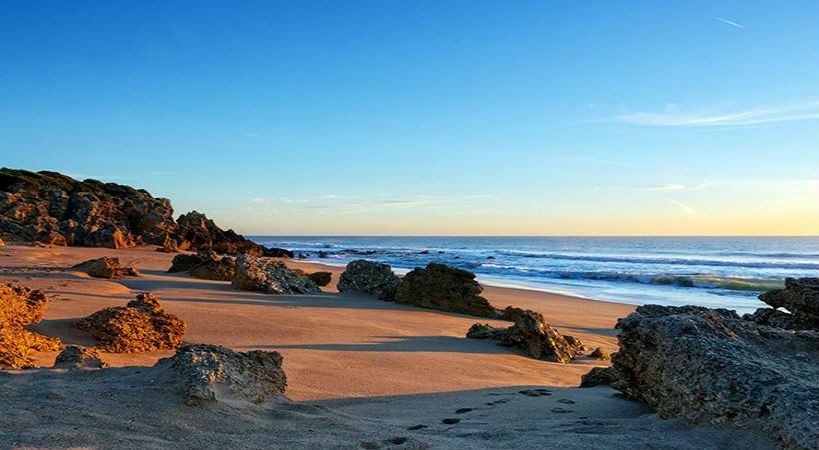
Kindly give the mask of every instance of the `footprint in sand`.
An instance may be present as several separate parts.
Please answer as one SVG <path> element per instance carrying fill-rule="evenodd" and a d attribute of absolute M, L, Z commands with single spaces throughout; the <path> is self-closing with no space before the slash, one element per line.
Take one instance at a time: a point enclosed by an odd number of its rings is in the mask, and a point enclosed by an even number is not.
<path fill-rule="evenodd" d="M 457 424 L 462 420 L 455 418 L 446 418 L 442 420 L 443 425 L 444 424 L 451 425 Z"/>
<path fill-rule="evenodd" d="M 559 408 L 554 408 L 551 410 L 553 413 L 562 414 L 569 413 L 573 413 L 574 411 L 558 407 Z"/>
<path fill-rule="evenodd" d="M 575 404 L 576 402 L 572 400 L 568 399 L 561 399 L 557 400 L 557 402 L 565 404 Z"/>
<path fill-rule="evenodd" d="M 407 442 L 408 438 L 399 436 L 390 438 L 383 441 L 363 441 L 359 442 L 359 447 L 363 449 L 373 450 L 374 449 L 380 449 L 385 447 L 389 448 L 390 446 L 403 444 Z"/>
<path fill-rule="evenodd" d="M 531 390 L 525 390 L 519 391 L 520 394 L 532 397 L 545 396 L 549 396 L 552 394 L 550 390 L 546 389 L 535 389 Z"/>
<path fill-rule="evenodd" d="M 418 424 L 419 425 L 415 425 L 407 427 L 407 430 L 412 431 L 420 430 L 428 427 L 426 425 Z"/>
<path fill-rule="evenodd" d="M 455 411 L 455 414 L 462 414 L 473 411 L 473 408 L 460 408 Z"/>

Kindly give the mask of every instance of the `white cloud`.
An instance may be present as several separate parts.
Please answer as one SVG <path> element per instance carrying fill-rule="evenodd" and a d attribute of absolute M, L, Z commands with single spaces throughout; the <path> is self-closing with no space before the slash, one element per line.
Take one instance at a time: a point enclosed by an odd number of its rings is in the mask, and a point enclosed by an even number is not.
<path fill-rule="evenodd" d="M 663 112 L 641 112 L 622 114 L 615 117 L 614 121 L 631 125 L 663 127 L 704 127 L 727 126 L 741 126 L 812 120 L 819 120 L 819 101 L 807 104 L 739 110 L 719 111 L 680 112 L 667 110 Z"/>
<path fill-rule="evenodd" d="M 671 183 L 673 184 L 667 184 L 656 186 L 649 187 L 647 190 L 652 191 L 669 191 L 682 190 L 686 188 L 686 185 Z"/>
<path fill-rule="evenodd" d="M 265 203 L 267 201 L 263 198 L 251 198 L 249 202 L 257 204 L 261 203 Z"/>
<path fill-rule="evenodd" d="M 666 201 L 678 207 L 684 216 L 690 217 L 699 216 L 701 212 L 690 206 L 680 202 L 673 199 L 666 199 Z"/>
<path fill-rule="evenodd" d="M 715 16 L 710 17 L 715 20 L 732 26 L 738 28 L 743 29 L 747 28 L 746 27 L 740 24 L 730 20 Z"/>

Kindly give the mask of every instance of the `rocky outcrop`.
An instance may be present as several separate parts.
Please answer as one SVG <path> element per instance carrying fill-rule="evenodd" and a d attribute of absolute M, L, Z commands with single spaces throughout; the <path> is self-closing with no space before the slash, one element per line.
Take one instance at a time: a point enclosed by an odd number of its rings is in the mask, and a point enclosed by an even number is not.
<path fill-rule="evenodd" d="M 10 284 L 1 284 L 0 289 L 0 369 L 7 368 L 26 368 L 31 366 L 31 356 L 36 351 L 57 351 L 62 344 L 59 339 L 41 335 L 25 329 L 24 326 L 42 321 L 47 300 L 44 292 Z"/>
<path fill-rule="evenodd" d="M 611 361 L 611 356 L 609 352 L 604 349 L 600 347 L 597 347 L 593 352 L 589 354 L 590 359 L 591 358 L 598 359 L 604 361 Z"/>
<path fill-rule="evenodd" d="M 222 253 L 246 253 L 261 255 L 270 250 L 280 255 L 280 249 L 269 250 L 230 230 L 222 230 L 203 214 L 193 211 L 174 220 L 170 200 L 151 196 L 147 191 L 113 183 L 105 183 L 90 179 L 82 181 L 54 172 L 33 172 L 3 168 L 0 171 L 0 238 L 17 241 L 32 241 L 58 245 L 127 248 L 143 244 L 159 245 L 168 251 L 195 249 L 213 250 Z"/>
<path fill-rule="evenodd" d="M 430 263 L 424 268 L 417 268 L 405 275 L 398 286 L 395 298 L 396 302 L 445 311 L 490 318 L 496 318 L 497 312 L 487 300 L 479 295 L 483 289 L 475 279 L 475 274 L 467 271 L 436 263 Z"/>
<path fill-rule="evenodd" d="M 102 359 L 99 353 L 96 349 L 74 345 L 70 345 L 60 352 L 56 358 L 53 368 L 68 369 L 99 369 L 108 366 Z"/>
<path fill-rule="evenodd" d="M 263 252 L 262 256 L 266 257 L 285 258 L 293 258 L 294 254 L 292 251 L 280 248 L 274 248 L 265 248 Z"/>
<path fill-rule="evenodd" d="M 620 380 L 619 374 L 617 372 L 613 367 L 595 367 L 581 377 L 581 382 L 580 387 L 583 388 L 592 387 L 601 385 L 612 386 L 617 384 Z"/>
<path fill-rule="evenodd" d="M 761 308 L 752 314 L 745 315 L 744 318 L 763 325 L 767 325 L 786 329 L 799 330 L 819 330 L 819 278 L 785 278 L 785 288 L 769 291 L 760 295 L 759 299 L 773 308 Z M 779 309 L 784 308 L 787 312 Z"/>
<path fill-rule="evenodd" d="M 382 300 L 394 300 L 396 291 L 400 280 L 393 272 L 389 265 L 361 259 L 363 260 L 355 260 L 347 264 L 345 270 L 340 276 L 337 288 L 341 292 L 358 292 L 373 295 Z"/>
<path fill-rule="evenodd" d="M 126 267 L 122 266 L 118 258 L 114 257 L 103 257 L 85 261 L 72 267 L 72 268 L 85 273 L 92 277 L 99 278 L 114 279 L 132 276 L 136 277 L 140 276 L 139 272 L 133 267 Z"/>
<path fill-rule="evenodd" d="M 236 262 L 235 258 L 228 256 L 223 256 L 211 251 L 200 251 L 195 254 L 180 254 L 174 257 L 172 261 L 172 266 L 166 271 L 170 273 L 181 272 L 188 272 L 192 277 L 202 279 L 226 281 L 230 281 L 236 274 Z"/>
<path fill-rule="evenodd" d="M 320 271 L 318 272 L 314 272 L 307 275 L 311 280 L 319 286 L 322 287 L 328 286 L 332 279 L 332 273 L 325 271 Z"/>
<path fill-rule="evenodd" d="M 230 283 L 238 289 L 264 292 L 274 294 L 311 294 L 321 292 L 320 288 L 307 276 L 285 266 L 282 262 L 267 258 L 259 258 L 248 255 L 239 255 L 236 260 L 236 273 Z"/>
<path fill-rule="evenodd" d="M 638 307 L 636 312 L 618 322 L 620 349 L 612 358 L 614 366 L 623 381 L 617 386 L 631 398 L 645 401 L 664 418 L 679 416 L 733 423 L 738 426 L 757 428 L 779 439 L 785 448 L 814 448 L 819 440 L 819 346 L 819 332 L 783 330 L 740 319 L 733 311 L 695 307 L 670 307 L 648 305 Z"/>
<path fill-rule="evenodd" d="M 563 363 L 568 363 L 582 352 L 585 348 L 577 337 L 563 336 L 546 322 L 542 315 L 536 312 L 508 306 L 499 317 L 504 320 L 514 321 L 514 326 L 507 328 L 496 328 L 486 324 L 474 324 L 467 333 L 467 338 L 478 339 L 490 339 L 496 341 L 499 345 L 517 348 L 524 351 L 527 355 L 537 359 Z"/>
<path fill-rule="evenodd" d="M 75 327 L 88 331 L 99 341 L 98 347 L 109 352 L 127 353 L 174 349 L 180 346 L 186 330 L 186 323 L 176 316 L 164 312 L 156 298 L 151 293 L 142 293 L 124 307 L 110 307 L 96 312 L 90 316 L 76 322 Z"/>
<path fill-rule="evenodd" d="M 178 216 L 176 234 L 178 242 L 189 243 L 187 247 L 199 250 L 209 250 L 223 254 L 247 254 L 255 256 L 263 256 L 266 251 L 265 247 L 246 239 L 232 230 L 223 230 L 204 214 L 194 211 Z"/>
<path fill-rule="evenodd" d="M 168 370 L 174 374 L 180 385 L 187 404 L 192 406 L 218 402 L 227 402 L 232 405 L 238 402 L 262 403 L 270 399 L 283 398 L 286 387 L 286 376 L 282 368 L 283 357 L 277 352 L 255 351 L 239 353 L 224 347 L 214 345 L 199 344 L 182 346 L 173 357 L 160 360 L 155 367 Z"/>

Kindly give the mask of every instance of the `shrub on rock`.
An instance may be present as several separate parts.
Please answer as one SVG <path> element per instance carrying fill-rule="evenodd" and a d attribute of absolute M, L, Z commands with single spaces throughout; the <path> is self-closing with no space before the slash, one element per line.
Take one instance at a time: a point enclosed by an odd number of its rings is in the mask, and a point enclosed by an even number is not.
<path fill-rule="evenodd" d="M 201 404 L 227 401 L 232 402 L 241 401 L 255 403 L 261 403 L 273 398 L 283 398 L 286 387 L 286 376 L 282 368 L 283 357 L 277 352 L 253 351 L 241 353 L 217 345 L 197 344 L 180 347 L 174 356 L 160 360 L 155 367 L 169 370 L 177 377 L 187 404 L 192 406 Z"/>
<path fill-rule="evenodd" d="M 405 275 L 398 286 L 395 297 L 396 302 L 445 311 L 490 318 L 496 318 L 497 312 L 487 300 L 479 295 L 482 291 L 482 287 L 475 280 L 475 274 L 467 271 L 436 263 L 430 263 L 424 268 L 417 268 Z"/>
<path fill-rule="evenodd" d="M 399 284 L 400 280 L 393 272 L 389 265 L 361 259 L 362 260 L 355 260 L 347 264 L 345 270 L 340 276 L 337 289 L 341 292 L 358 292 L 373 295 L 382 300 L 394 300 L 397 288 Z"/>
<path fill-rule="evenodd" d="M 238 289 L 267 292 L 273 294 L 311 294 L 321 292 L 320 288 L 309 277 L 289 268 L 281 262 L 268 258 L 261 258 L 248 255 L 239 255 L 236 260 L 236 273 L 231 281 L 232 285 Z"/>
<path fill-rule="evenodd" d="M 111 279 L 121 278 L 129 276 L 140 276 L 139 272 L 134 267 L 123 267 L 117 257 L 102 257 L 85 261 L 72 267 L 73 268 L 86 273 L 91 277 Z"/>
<path fill-rule="evenodd" d="M 149 293 L 142 293 L 124 307 L 108 307 L 74 323 L 77 328 L 89 331 L 99 342 L 99 347 L 105 351 L 123 353 L 141 352 L 174 349 L 180 346 L 186 330 L 186 323 L 176 316 L 163 311 L 156 297 Z"/>

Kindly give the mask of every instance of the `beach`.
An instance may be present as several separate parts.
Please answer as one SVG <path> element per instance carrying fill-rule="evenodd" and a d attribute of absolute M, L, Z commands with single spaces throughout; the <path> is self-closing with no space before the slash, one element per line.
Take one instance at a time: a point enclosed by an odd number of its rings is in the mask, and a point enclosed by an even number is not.
<path fill-rule="evenodd" d="M 11 245 L 0 247 L 0 281 L 45 290 L 50 297 L 44 320 L 29 329 L 61 340 L 66 344 L 95 345 L 90 335 L 72 327 L 74 321 L 105 307 L 121 305 L 147 290 L 159 297 L 164 309 L 189 323 L 185 343 L 219 344 L 238 351 L 273 350 L 282 353 L 288 381 L 286 406 L 265 405 L 250 410 L 229 408 L 219 413 L 223 424 L 214 429 L 214 418 L 150 391 L 129 394 L 127 385 L 134 382 L 134 366 L 149 366 L 174 352 L 103 353 L 103 359 L 111 365 L 129 376 L 98 375 L 107 379 L 106 401 L 88 394 L 87 373 L 64 373 L 48 369 L 9 371 L 0 379 L 0 392 L 12 420 L 0 421 L 1 445 L 121 447 L 130 438 L 147 447 L 225 443 L 232 446 L 298 448 L 447 448 L 502 447 L 627 448 L 637 444 L 663 448 L 725 448 L 741 444 L 765 448 L 768 441 L 750 432 L 708 425 L 694 426 L 681 419 L 662 420 L 643 404 L 626 400 L 609 387 L 578 389 L 581 375 L 608 362 L 582 357 L 567 365 L 533 359 L 491 342 L 464 338 L 468 328 L 478 322 L 508 327 L 508 323 L 384 302 L 368 296 L 336 292 L 335 285 L 343 268 L 286 260 L 287 265 L 310 272 L 322 270 L 333 272 L 333 282 L 318 295 L 276 295 L 236 290 L 227 282 L 194 279 L 183 273 L 165 273 L 174 255 L 155 251 L 155 246 L 121 249 Z M 634 306 L 517 289 L 487 287 L 483 294 L 497 308 L 512 305 L 541 312 L 559 332 L 579 337 L 590 348 L 618 349 L 614 322 L 633 311 Z M 112 280 L 94 279 L 70 269 L 73 264 L 101 256 L 115 256 L 138 269 L 143 276 Z M 52 365 L 57 352 L 39 352 L 33 363 L 46 369 Z M 309 423 L 310 433 L 302 439 L 281 437 Z M 51 412 L 25 413 L 29 400 Z M 540 398 L 520 393 L 529 389 L 549 390 Z M 250 424 L 273 433 L 265 437 L 253 435 Z M 233 423 L 234 442 L 222 430 Z M 457 424 L 443 425 L 442 420 L 457 417 Z M 116 408 L 117 398 L 126 402 L 126 408 Z M 147 439 L 164 429 L 164 437 Z M 161 415 L 174 418 L 163 425 Z M 42 392 L 60 392 L 56 398 Z M 96 415 L 110 417 L 101 423 Z M 272 414 L 277 420 L 262 419 Z"/>

